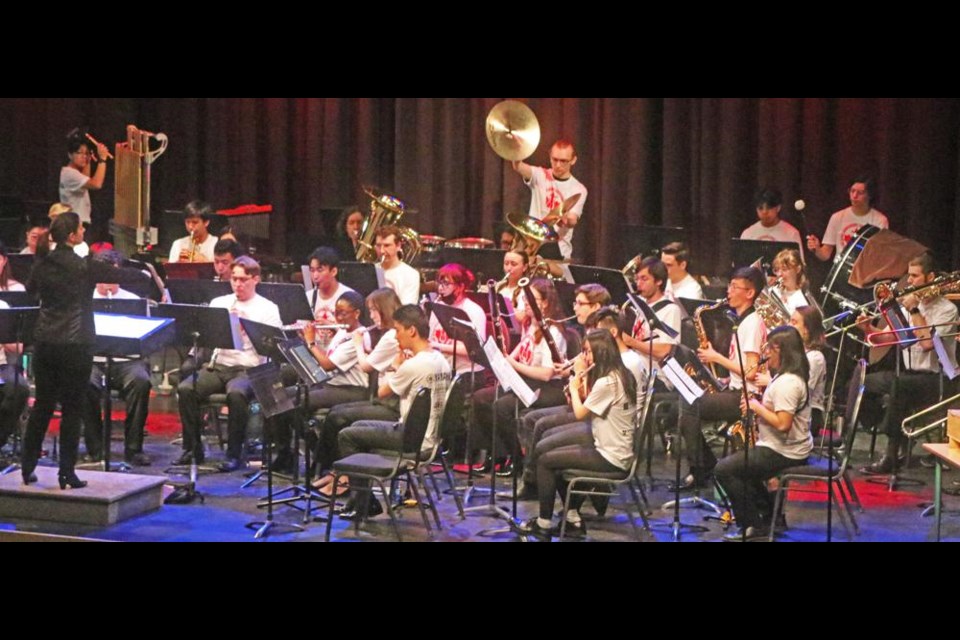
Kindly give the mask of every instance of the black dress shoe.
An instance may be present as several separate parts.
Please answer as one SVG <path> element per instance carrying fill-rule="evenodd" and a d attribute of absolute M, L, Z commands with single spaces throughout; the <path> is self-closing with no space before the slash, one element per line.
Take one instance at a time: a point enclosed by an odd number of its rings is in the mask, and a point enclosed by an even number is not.
<path fill-rule="evenodd" d="M 679 488 L 680 492 L 691 491 L 700 488 L 704 485 L 703 481 L 697 478 L 691 473 L 684 477 L 681 481 Z M 675 483 L 671 482 L 668 486 L 668 492 L 676 492 L 678 489 Z"/>
<path fill-rule="evenodd" d="M 725 535 L 723 540 L 729 542 L 742 542 L 744 539 L 748 541 L 769 538 L 769 529 L 764 526 L 748 526 L 745 531 L 742 529 L 736 532 L 732 532 Z"/>
<path fill-rule="evenodd" d="M 227 473 L 235 471 L 246 467 L 246 463 L 237 458 L 228 458 L 218 465 L 218 469 L 220 472 Z"/>
<path fill-rule="evenodd" d="M 585 539 L 587 534 L 586 529 L 585 522 L 581 520 L 579 523 L 573 523 L 567 520 L 564 536 L 565 539 L 577 539 L 581 540 Z M 556 524 L 550 531 L 551 536 L 559 538 L 560 536 L 561 524 Z"/>
<path fill-rule="evenodd" d="M 173 465 L 178 466 L 189 466 L 195 462 L 197 464 L 202 464 L 205 458 L 202 452 L 195 453 L 192 451 L 183 451 L 181 456 L 173 462 Z"/>
<path fill-rule="evenodd" d="M 885 454 L 880 460 L 859 469 L 860 473 L 867 475 L 886 475 L 892 473 L 894 469 L 894 459 L 886 455 Z"/>
<path fill-rule="evenodd" d="M 517 500 L 522 501 L 538 500 L 538 491 L 536 485 L 521 481 L 518 486 Z"/>
<path fill-rule="evenodd" d="M 366 519 L 372 518 L 378 516 L 383 513 L 383 508 L 378 499 L 370 495 L 366 517 Z M 349 509 L 345 508 L 340 513 L 340 518 L 347 520 L 354 520 L 358 518 L 360 514 L 358 513 L 357 504 L 361 501 L 357 500 L 352 503 L 348 502 Z"/>
<path fill-rule="evenodd" d="M 533 517 L 516 525 L 516 530 L 523 535 L 535 537 L 539 540 L 549 541 L 554 528 L 546 529 L 539 525 L 537 517 Z"/>
<path fill-rule="evenodd" d="M 287 450 L 285 451 L 281 451 L 275 456 L 271 462 L 271 471 L 274 473 L 289 475 L 293 475 L 294 469 L 294 458 L 292 452 Z"/>
<path fill-rule="evenodd" d="M 34 483 L 38 481 L 37 475 L 33 472 L 26 472 L 24 469 L 22 477 L 24 485 L 28 485 Z"/>
<path fill-rule="evenodd" d="M 68 486 L 71 488 L 82 488 L 87 486 L 87 481 L 80 480 L 77 476 L 75 472 L 70 472 L 66 473 L 60 473 L 58 476 L 58 480 L 61 490 L 65 490 Z"/>

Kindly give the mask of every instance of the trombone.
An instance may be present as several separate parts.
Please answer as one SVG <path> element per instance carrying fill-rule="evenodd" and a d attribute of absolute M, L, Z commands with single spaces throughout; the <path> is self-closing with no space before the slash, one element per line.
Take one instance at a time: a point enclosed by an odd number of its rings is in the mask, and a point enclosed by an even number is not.
<path fill-rule="evenodd" d="M 874 332 L 867 334 L 865 340 L 868 346 L 872 347 L 891 346 L 904 346 L 913 344 L 921 340 L 928 339 L 914 336 L 901 337 L 897 334 L 917 331 L 918 330 L 931 330 L 941 327 L 956 327 L 960 326 L 960 321 L 954 321 L 954 322 L 897 328 Z M 894 335 L 898 337 L 893 341 L 885 341 L 877 342 L 876 336 Z M 960 336 L 958 332 L 944 334 L 938 334 L 940 338 Z"/>

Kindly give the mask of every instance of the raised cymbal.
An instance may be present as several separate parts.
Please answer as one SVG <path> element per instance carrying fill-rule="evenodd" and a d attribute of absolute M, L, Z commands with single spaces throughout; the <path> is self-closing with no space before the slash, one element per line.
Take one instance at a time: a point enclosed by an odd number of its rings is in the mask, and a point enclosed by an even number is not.
<path fill-rule="evenodd" d="M 582 194 L 578 192 L 574 194 L 569 198 L 565 200 L 559 205 L 555 207 L 543 218 L 543 222 L 550 225 L 556 224 L 564 214 L 568 213 L 579 200 Z"/>
<path fill-rule="evenodd" d="M 486 135 L 489 143 L 496 154 L 508 161 L 518 161 L 526 159 L 533 154 L 539 144 L 540 136 L 539 124 L 533 111 L 526 104 L 513 100 L 505 100 L 495 105 L 488 114 L 485 124 Z"/>

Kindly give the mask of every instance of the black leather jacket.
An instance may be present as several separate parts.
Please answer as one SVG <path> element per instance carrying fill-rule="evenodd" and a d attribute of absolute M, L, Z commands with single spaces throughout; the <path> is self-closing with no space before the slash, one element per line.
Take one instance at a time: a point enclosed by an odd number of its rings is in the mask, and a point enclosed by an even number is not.
<path fill-rule="evenodd" d="M 96 339 L 94 322 L 92 296 L 97 283 L 120 283 L 141 282 L 149 278 L 140 271 L 125 268 L 119 269 L 108 264 L 94 261 L 90 258 L 79 258 L 70 246 L 62 242 L 46 256 L 36 261 L 26 286 L 27 292 L 39 298 L 41 307 L 34 333 L 34 341 L 38 343 L 61 344 L 94 344 Z"/>

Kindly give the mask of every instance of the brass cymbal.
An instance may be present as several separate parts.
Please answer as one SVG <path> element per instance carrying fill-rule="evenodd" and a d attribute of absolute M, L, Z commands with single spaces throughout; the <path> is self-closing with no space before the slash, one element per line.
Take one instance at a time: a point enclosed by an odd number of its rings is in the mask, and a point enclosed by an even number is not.
<path fill-rule="evenodd" d="M 521 161 L 531 156 L 538 146 L 540 138 L 540 126 L 534 113 L 526 104 L 512 100 L 505 100 L 494 106 L 488 114 L 485 124 L 486 135 L 489 143 L 496 154 L 508 161 Z"/>
<path fill-rule="evenodd" d="M 560 220 L 561 216 L 569 212 L 579 200 L 582 194 L 578 192 L 574 194 L 569 198 L 565 200 L 559 205 L 553 208 L 542 220 L 545 223 L 549 225 L 554 225 Z"/>

